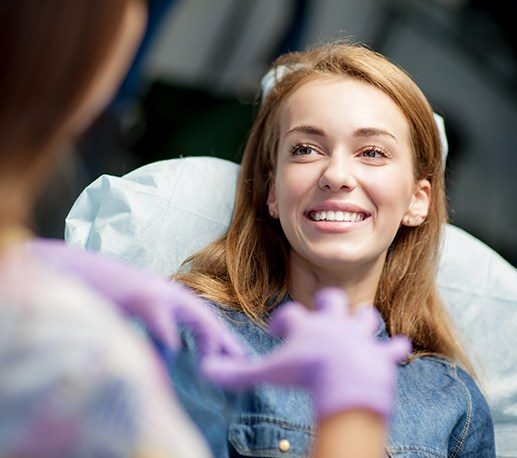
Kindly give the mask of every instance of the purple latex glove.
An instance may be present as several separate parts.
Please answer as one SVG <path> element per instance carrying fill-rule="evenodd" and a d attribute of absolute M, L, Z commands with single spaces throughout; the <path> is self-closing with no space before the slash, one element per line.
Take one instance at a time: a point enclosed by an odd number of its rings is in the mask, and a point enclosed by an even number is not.
<path fill-rule="evenodd" d="M 286 342 L 273 352 L 258 360 L 245 362 L 212 358 L 205 360 L 202 367 L 206 377 L 228 389 L 248 389 L 260 382 L 303 387 L 312 395 L 318 420 L 342 411 L 358 408 L 364 408 L 374 411 L 386 419 L 390 412 L 394 396 L 396 376 L 396 363 L 408 356 L 411 346 L 408 338 L 397 336 L 383 342 L 372 335 L 379 323 L 379 314 L 372 308 L 365 308 L 352 315 L 348 309 L 346 296 L 339 289 L 327 288 L 319 292 L 315 297 L 316 311 L 311 311 L 296 302 L 286 303 L 271 316 L 270 329 L 274 335 L 285 336 Z"/>
<path fill-rule="evenodd" d="M 42 239 L 33 239 L 28 242 L 28 249 L 43 262 L 51 266 L 76 276 L 91 288 L 114 304 L 126 314 L 137 317 L 142 320 L 154 336 L 167 346 L 176 351 L 181 345 L 180 338 L 175 325 L 180 324 L 186 325 L 193 331 L 199 346 L 200 355 L 226 355 L 240 359 L 246 352 L 241 345 L 225 327 L 221 320 L 191 291 L 177 283 L 172 282 L 168 279 L 99 255 L 72 248 L 58 240 Z"/>

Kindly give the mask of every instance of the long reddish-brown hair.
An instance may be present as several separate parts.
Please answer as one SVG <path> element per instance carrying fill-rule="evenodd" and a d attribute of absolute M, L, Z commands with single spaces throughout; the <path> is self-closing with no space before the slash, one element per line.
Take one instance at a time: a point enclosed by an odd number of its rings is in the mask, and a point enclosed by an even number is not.
<path fill-rule="evenodd" d="M 140 0 L 1 0 L 0 5 L 0 194 L 2 198 L 0 205 L 0 226 L 19 223 L 29 211 L 30 202 L 53 166 L 62 146 L 73 139 L 77 133 L 68 129 L 67 123 L 87 94 L 111 52 L 123 22 L 124 14 L 129 3 Z"/>
<path fill-rule="evenodd" d="M 431 201 L 428 215 L 424 223 L 417 227 L 401 226 L 388 252 L 376 294 L 375 304 L 385 319 L 389 333 L 407 335 L 412 341 L 416 356 L 426 354 L 438 354 L 460 362 L 470 370 L 470 365 L 462 350 L 438 293 L 435 279 L 439 250 L 441 229 L 446 220 L 446 211 L 440 141 L 432 110 L 425 96 L 405 72 L 382 56 L 361 46 L 345 44 L 328 44 L 303 52 L 284 55 L 275 62 L 274 68 L 280 65 L 291 67 L 291 71 L 274 86 L 260 108 L 245 148 L 237 189 L 234 214 L 227 234 L 187 260 L 190 264 L 190 271 L 183 271 L 176 278 L 195 290 L 206 298 L 244 312 L 258 322 L 288 293 L 290 246 L 277 220 L 270 217 L 266 203 L 269 188 L 276 169 L 279 115 L 285 101 L 297 88 L 308 81 L 322 77 L 335 76 L 363 81 L 386 93 L 402 111 L 409 125 L 412 144 L 415 180 L 428 179 L 432 187 Z"/>

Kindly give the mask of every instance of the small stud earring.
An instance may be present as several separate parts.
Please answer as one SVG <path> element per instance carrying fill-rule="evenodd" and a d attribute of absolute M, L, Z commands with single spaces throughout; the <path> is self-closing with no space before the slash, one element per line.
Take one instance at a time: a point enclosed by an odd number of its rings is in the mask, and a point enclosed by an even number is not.
<path fill-rule="evenodd" d="M 406 224 L 408 224 L 408 225 L 412 223 L 412 219 L 411 217 L 407 217 L 406 220 Z"/>

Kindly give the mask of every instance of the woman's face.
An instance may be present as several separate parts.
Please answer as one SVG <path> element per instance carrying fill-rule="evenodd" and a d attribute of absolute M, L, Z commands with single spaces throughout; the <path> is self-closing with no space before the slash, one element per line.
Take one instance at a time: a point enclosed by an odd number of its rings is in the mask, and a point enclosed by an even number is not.
<path fill-rule="evenodd" d="M 286 101 L 280 116 L 277 170 L 268 197 L 268 207 L 273 217 L 278 217 L 295 256 L 317 267 L 340 268 L 368 263 L 382 265 L 387 251 L 401 224 L 416 226 L 426 219 L 429 204 L 430 186 L 426 179 L 416 182 L 414 178 L 409 126 L 402 112 L 388 96 L 367 83 L 356 80 L 336 77 L 314 80 L 299 87 Z"/>

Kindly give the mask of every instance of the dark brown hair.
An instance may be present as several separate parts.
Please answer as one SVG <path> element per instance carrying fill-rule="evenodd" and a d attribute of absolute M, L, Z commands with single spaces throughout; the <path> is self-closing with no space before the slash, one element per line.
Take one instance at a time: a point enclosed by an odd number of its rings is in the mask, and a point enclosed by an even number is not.
<path fill-rule="evenodd" d="M 14 200 L 13 192 L 25 191 L 34 193 L 42 180 L 48 173 L 62 144 L 73 138 L 77 134 L 66 129 L 67 121 L 84 98 L 111 50 L 117 33 L 120 29 L 126 8 L 130 0 L 2 0 L 0 4 L 0 194 L 3 200 L 0 223 L 6 223 L 19 210 L 18 203 L 27 199 L 23 196 L 9 207 L 8 200 Z"/>

